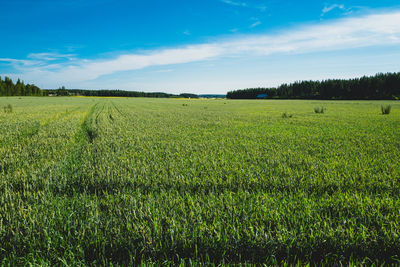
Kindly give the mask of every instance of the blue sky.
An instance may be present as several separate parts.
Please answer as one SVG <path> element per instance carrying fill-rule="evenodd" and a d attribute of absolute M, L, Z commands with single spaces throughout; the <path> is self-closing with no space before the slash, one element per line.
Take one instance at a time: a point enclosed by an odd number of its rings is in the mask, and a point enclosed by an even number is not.
<path fill-rule="evenodd" d="M 391 0 L 371 1 L 343 1 L 211 0 L 193 1 L 129 0 L 68 0 L 0 0 L 0 77 L 8 76 L 14 79 L 19 78 L 44 88 L 57 88 L 64 85 L 68 88 L 111 89 L 150 91 L 208 93 L 225 93 L 229 90 L 242 88 L 276 86 L 282 83 L 309 79 L 348 78 L 374 74 L 378 72 L 396 72 L 400 70 L 400 2 Z"/>

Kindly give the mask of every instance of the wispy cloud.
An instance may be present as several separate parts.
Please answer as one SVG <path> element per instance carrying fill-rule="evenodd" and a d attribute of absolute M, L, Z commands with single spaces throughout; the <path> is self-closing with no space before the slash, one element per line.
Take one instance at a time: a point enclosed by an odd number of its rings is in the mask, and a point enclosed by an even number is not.
<path fill-rule="evenodd" d="M 326 14 L 336 9 L 338 9 L 346 12 L 346 14 L 350 14 L 352 13 L 351 8 L 347 8 L 342 4 L 332 4 L 334 5 L 326 6 L 322 9 L 321 16 L 322 17 Z"/>
<path fill-rule="evenodd" d="M 45 53 L 29 55 L 26 60 L 4 58 L 0 60 L 13 65 L 15 69 L 28 78 L 21 77 L 28 80 L 39 79 L 45 79 L 48 84 L 53 83 L 78 84 L 96 79 L 102 76 L 124 71 L 132 71 L 149 67 L 181 64 L 233 57 L 266 56 L 281 53 L 307 53 L 321 51 L 331 51 L 354 48 L 400 44 L 400 10 L 396 12 L 377 14 L 354 18 L 348 18 L 312 26 L 299 27 L 276 34 L 252 35 L 243 36 L 233 39 L 222 39 L 211 43 L 192 45 L 167 49 L 153 50 L 142 53 L 129 53 L 110 59 L 88 60 L 65 56 L 62 62 L 53 63 L 54 59 L 62 56 L 49 55 Z"/>
<path fill-rule="evenodd" d="M 264 12 L 269 8 L 265 5 L 258 5 L 260 6 L 256 6 L 256 10 L 257 9 L 262 12 Z"/>
<path fill-rule="evenodd" d="M 333 10 L 334 9 L 338 8 L 339 9 L 343 9 L 341 10 L 345 9 L 344 5 L 334 4 L 330 6 L 325 6 L 322 11 L 322 13 L 327 13 Z"/>
<path fill-rule="evenodd" d="M 244 7 L 257 9 L 259 11 L 264 12 L 267 10 L 267 6 L 265 4 L 257 5 L 252 4 L 248 2 L 239 1 L 233 0 L 219 0 L 222 2 L 229 5 L 239 7 Z"/>
<path fill-rule="evenodd" d="M 220 0 L 221 2 L 231 5 L 236 6 L 240 6 L 244 7 L 248 6 L 246 2 L 235 1 L 229 0 Z"/>
<path fill-rule="evenodd" d="M 9 58 L 0 58 L 0 62 L 3 62 L 7 64 L 13 65 L 17 67 L 18 66 L 34 66 L 39 64 L 43 62 L 40 61 L 28 60 L 15 59 Z"/>
<path fill-rule="evenodd" d="M 259 21 L 257 21 L 255 22 L 249 26 L 249 28 L 253 28 L 261 24 L 261 22 Z"/>
<path fill-rule="evenodd" d="M 62 59 L 66 59 L 71 60 L 75 59 L 76 55 L 74 54 L 68 54 L 50 53 L 32 53 L 28 55 L 28 58 L 42 60 L 50 61 Z"/>

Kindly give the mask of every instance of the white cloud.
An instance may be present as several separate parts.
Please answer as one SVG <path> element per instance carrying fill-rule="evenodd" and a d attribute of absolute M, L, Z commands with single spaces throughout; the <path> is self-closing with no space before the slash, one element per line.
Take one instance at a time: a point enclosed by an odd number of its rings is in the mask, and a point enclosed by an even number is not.
<path fill-rule="evenodd" d="M 252 8 L 257 10 L 261 12 L 265 12 L 267 10 L 267 6 L 262 4 L 263 5 L 254 5 L 250 3 L 241 1 L 231 0 L 219 0 L 222 2 L 229 5 L 239 7 L 243 7 Z"/>
<path fill-rule="evenodd" d="M 76 55 L 74 54 L 68 54 L 50 53 L 32 53 L 28 55 L 28 59 L 29 58 L 48 61 L 63 59 L 67 59 L 71 60 L 75 59 Z"/>
<path fill-rule="evenodd" d="M 252 35 L 242 36 L 235 39 L 221 39 L 216 42 L 166 49 L 148 51 L 144 53 L 136 53 L 124 54 L 112 59 L 91 60 L 79 59 L 69 60 L 74 55 L 62 56 L 50 55 L 45 53 L 29 55 L 27 60 L 7 59 L 0 59 L 2 61 L 11 64 L 22 74 L 22 78 L 29 80 L 35 80 L 45 79 L 47 84 L 79 84 L 93 80 L 105 75 L 109 75 L 123 71 L 132 71 L 154 66 L 166 66 L 176 64 L 180 64 L 232 57 L 266 56 L 279 53 L 305 53 L 321 51 L 327 51 L 374 46 L 383 46 L 393 44 L 400 44 L 400 11 L 397 12 L 378 14 L 355 18 L 348 18 L 312 26 L 299 27 L 276 34 Z M 64 58 L 63 62 L 51 63 L 54 58 Z"/>
<path fill-rule="evenodd" d="M 249 28 L 253 28 L 261 24 L 261 22 L 259 21 L 257 21 L 255 22 L 249 26 Z"/>
<path fill-rule="evenodd" d="M 334 4 L 330 6 L 326 6 L 323 8 L 321 16 L 322 16 L 331 11 L 335 9 L 338 9 L 345 10 L 345 6 L 343 5 L 338 4 Z"/>
<path fill-rule="evenodd" d="M 231 5 L 235 6 L 239 6 L 246 7 L 247 5 L 247 3 L 243 2 L 228 0 L 221 0 L 221 2 Z"/>
<path fill-rule="evenodd" d="M 40 61 L 26 60 L 15 59 L 9 58 L 0 58 L 0 62 L 4 62 L 11 65 L 18 66 L 32 66 L 37 65 L 41 63 Z"/>

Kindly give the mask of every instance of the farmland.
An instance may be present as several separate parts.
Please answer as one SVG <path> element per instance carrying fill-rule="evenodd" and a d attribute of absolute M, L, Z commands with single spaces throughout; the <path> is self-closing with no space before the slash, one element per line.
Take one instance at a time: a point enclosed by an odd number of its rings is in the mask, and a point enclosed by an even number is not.
<path fill-rule="evenodd" d="M 33 97 L 2 97 L 0 103 L 0 263 L 8 265 L 34 264 L 47 265 L 62 264 L 85 265 L 156 263 L 164 264 L 193 263 L 231 263 L 278 264 L 283 263 L 400 264 L 400 102 L 390 101 L 224 100 L 149 99 L 137 98 Z M 381 104 L 390 104 L 392 108 L 390 115 L 381 115 Z M 324 114 L 314 114 L 314 106 L 325 106 Z M 13 110 L 6 112 L 2 108 L 10 104 Z M 294 116 L 282 118 L 284 112 Z"/>

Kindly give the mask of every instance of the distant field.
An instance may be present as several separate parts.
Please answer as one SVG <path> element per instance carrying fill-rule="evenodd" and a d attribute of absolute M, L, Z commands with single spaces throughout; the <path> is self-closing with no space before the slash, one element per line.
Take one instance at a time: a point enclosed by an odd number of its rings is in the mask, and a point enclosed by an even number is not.
<path fill-rule="evenodd" d="M 0 264 L 29 264 L 49 265 L 60 264 L 121 264 L 153 263 L 172 264 L 185 263 L 256 263 L 277 264 L 281 263 L 380 264 L 400 264 L 400 101 L 344 101 L 256 100 L 252 101 L 113 98 L 2 97 L 0 104 Z M 392 104 L 390 115 L 381 115 L 381 104 Z M 314 106 L 326 106 L 325 114 L 314 114 Z M 284 112 L 294 115 L 290 118 L 282 118 Z M 9 103 L 13 112 L 3 110 Z"/>

